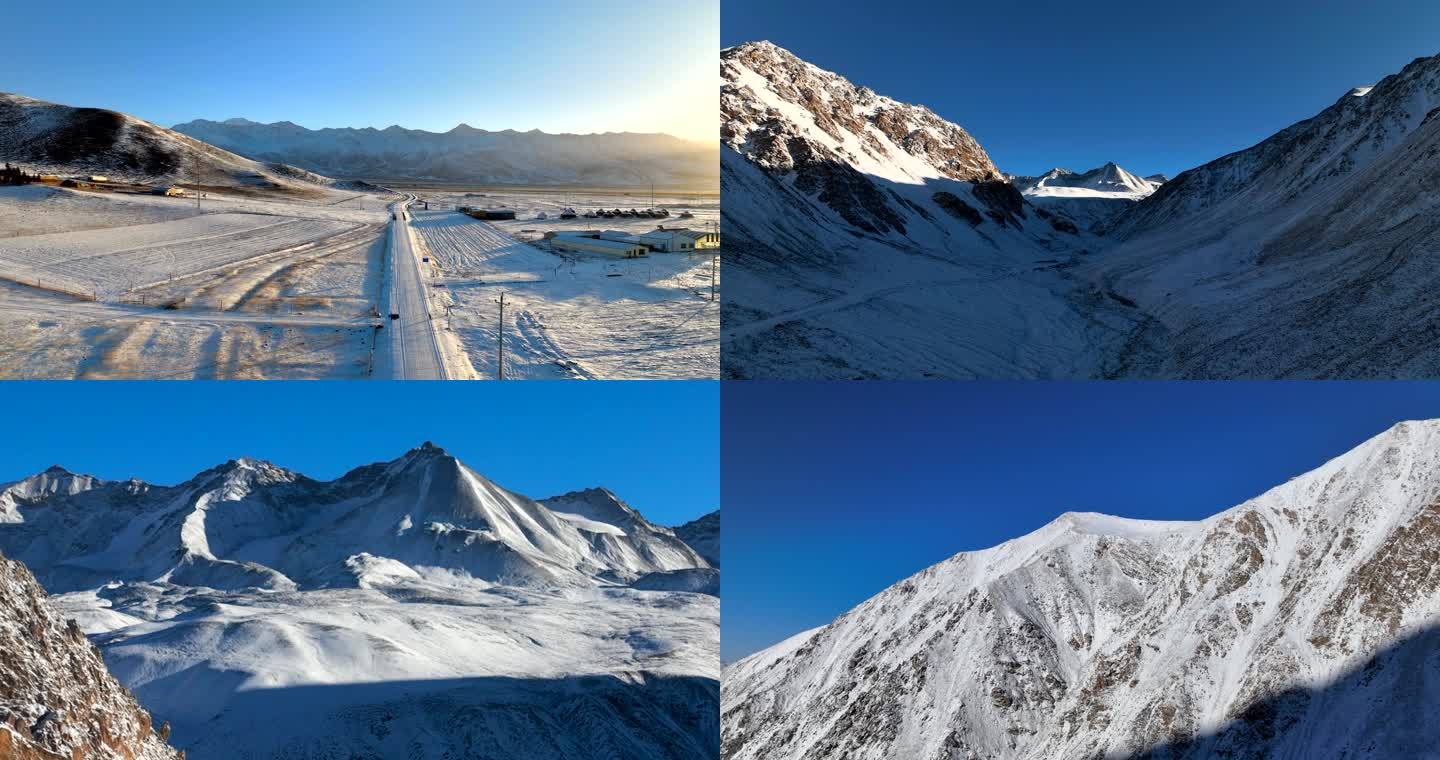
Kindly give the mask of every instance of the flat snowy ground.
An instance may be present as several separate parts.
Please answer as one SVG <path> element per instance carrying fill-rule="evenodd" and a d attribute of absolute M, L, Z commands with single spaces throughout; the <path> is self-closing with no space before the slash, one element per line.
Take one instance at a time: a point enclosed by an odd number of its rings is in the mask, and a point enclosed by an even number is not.
<path fill-rule="evenodd" d="M 384 247 L 380 234 L 388 217 L 385 197 L 330 190 L 318 191 L 312 199 L 209 195 L 197 211 L 194 200 L 32 186 L 0 189 L 0 378 L 254 378 L 363 377 L 368 374 L 373 344 L 372 312 L 378 299 Z"/>
<path fill-rule="evenodd" d="M 524 729 L 558 733 L 558 727 L 536 727 L 536 714 L 524 705 L 594 688 L 615 689 L 676 679 L 683 682 L 719 681 L 719 599 L 707 595 L 600 588 L 560 593 L 522 590 L 449 577 L 425 578 L 373 578 L 362 587 L 285 593 L 260 591 L 228 592 L 154 584 L 121 585 L 55 597 L 60 608 L 98 642 L 112 671 L 158 718 L 173 724 L 172 743 L 195 759 L 313 757 L 294 753 L 324 747 L 339 756 L 449 756 L 462 747 L 476 757 L 536 758 L 561 756 Z"/>
<path fill-rule="evenodd" d="M 710 300 L 712 271 L 719 278 L 708 251 L 693 255 L 658 253 L 639 259 L 552 253 L 539 239 L 548 229 L 620 228 L 622 220 L 537 220 L 532 218 L 492 224 L 436 207 L 440 201 L 492 206 L 517 202 L 521 195 L 475 197 L 420 195 L 433 201 L 429 212 L 415 207 L 413 227 L 433 266 L 426 270 L 433 314 L 450 316 L 443 330 L 462 346 L 471 366 L 458 376 L 495 377 L 497 364 L 498 296 L 506 293 L 505 337 L 507 378 L 716 378 L 719 373 L 719 288 L 716 282 L 716 301 Z M 628 220 L 636 232 L 700 220 L 689 227 L 703 230 L 703 219 L 691 220 Z M 564 196 L 522 195 L 530 202 L 564 206 Z M 511 236 L 511 231 L 538 242 L 534 245 Z M 705 212 L 713 219 L 719 210 L 713 206 Z M 626 208 L 641 204 L 632 197 Z"/>

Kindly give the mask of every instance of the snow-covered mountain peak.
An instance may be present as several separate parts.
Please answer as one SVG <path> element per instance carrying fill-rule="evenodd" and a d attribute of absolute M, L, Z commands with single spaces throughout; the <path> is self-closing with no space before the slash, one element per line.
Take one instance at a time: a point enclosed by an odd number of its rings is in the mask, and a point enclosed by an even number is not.
<path fill-rule="evenodd" d="M 73 473 L 58 465 L 53 465 L 44 471 L 7 485 L 0 486 L 0 523 L 24 522 L 23 506 L 27 503 L 54 495 L 73 495 L 85 492 L 102 485 L 103 481 L 87 475 Z"/>
<path fill-rule="evenodd" d="M 578 587 L 630 582 L 646 573 L 708 567 L 704 559 L 666 528 L 654 525 L 608 490 L 596 488 L 562 497 L 554 508 L 498 485 L 430 442 L 389 461 L 361 467 L 325 483 L 262 460 L 243 458 L 209 469 L 174 487 L 145 487 L 38 475 L 0 494 L 0 519 L 20 527 L 0 534 L 0 546 L 26 561 L 49 586 L 71 590 L 114 578 L 222 588 L 258 587 L 284 589 L 332 586 L 349 558 L 362 553 L 401 563 L 416 571 L 445 571 L 489 582 L 538 587 Z"/>
<path fill-rule="evenodd" d="M 956 555 L 890 587 L 824 627 L 729 666 L 722 706 L 723 758 L 968 757 L 1138 757 L 1161 745 L 1197 748 L 1164 757 L 1301 757 L 1328 754 L 1379 759 L 1408 753 L 1386 727 L 1393 711 L 1440 695 L 1436 684 L 1414 684 L 1415 663 L 1433 654 L 1433 627 L 1440 618 L 1440 574 L 1432 561 L 1440 546 L 1440 420 L 1398 424 L 1311 471 L 1208 519 L 1189 522 L 1136 521 L 1086 513 L 1066 513 L 1039 530 L 991 549 Z"/>
<path fill-rule="evenodd" d="M 818 161 L 839 161 L 862 173 L 902 183 L 921 184 L 930 177 L 980 181 L 1001 176 L 981 146 L 964 130 L 922 106 L 901 103 L 853 84 L 838 74 L 820 69 L 770 42 L 744 43 L 721 52 L 721 141 L 767 170 L 787 171 Z"/>
<path fill-rule="evenodd" d="M 1056 168 L 1037 177 L 1011 177 L 1011 181 L 1028 197 L 1104 197 L 1138 200 L 1151 194 L 1163 183 L 1148 179 L 1143 179 L 1112 162 L 1108 162 L 1100 167 L 1081 173 L 1062 168 Z"/>

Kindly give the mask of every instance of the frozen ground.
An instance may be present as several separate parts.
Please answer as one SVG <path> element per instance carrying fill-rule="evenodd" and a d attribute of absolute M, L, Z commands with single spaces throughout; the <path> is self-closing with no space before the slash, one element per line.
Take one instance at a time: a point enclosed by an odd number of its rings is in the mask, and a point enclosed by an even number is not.
<path fill-rule="evenodd" d="M 92 193 L 33 186 L 0 190 L 0 377 L 22 378 L 360 378 L 368 376 L 372 362 L 374 309 L 378 298 L 384 249 L 380 234 L 388 218 L 383 197 L 324 189 L 304 198 L 209 194 L 197 212 L 194 200 L 116 193 Z"/>
<path fill-rule="evenodd" d="M 701 594 L 595 589 L 558 594 L 450 580 L 443 585 L 414 578 L 381 579 L 369 588 L 288 592 L 226 592 L 164 584 L 132 584 L 58 596 L 63 614 L 76 618 L 101 647 L 110 668 L 152 712 L 172 722 L 172 742 L 195 758 L 283 758 L 288 748 L 334 742 L 346 745 L 345 757 L 362 748 L 401 757 L 421 743 L 428 758 L 460 746 L 457 737 L 472 732 L 502 743 L 515 713 L 533 713 L 525 691 L 546 683 L 575 682 L 567 690 L 582 698 L 585 679 L 634 686 L 668 680 L 718 682 L 719 599 Z M 496 752 L 496 757 L 545 757 L 541 737 L 516 736 L 516 745 Z M 446 726 L 425 725 L 424 712 L 471 713 L 493 711 L 486 721 L 461 720 Z M 554 691 L 539 698 L 553 703 Z"/>
<path fill-rule="evenodd" d="M 656 253 L 641 259 L 551 253 L 539 239 L 548 229 L 622 228 L 621 221 L 642 232 L 668 220 L 537 220 L 533 218 L 490 224 L 438 207 L 437 196 L 419 193 L 433 202 L 429 212 L 415 208 L 413 227 L 433 266 L 426 271 L 433 313 L 447 316 L 445 332 L 460 343 L 469 360 L 471 376 L 493 378 L 497 371 L 498 296 L 505 292 L 505 377 L 510 378 L 715 378 L 719 372 L 719 288 L 711 301 L 711 276 L 719 272 L 708 252 L 693 255 Z M 450 197 L 448 201 L 491 206 L 521 198 L 522 194 L 476 198 Z M 523 194 L 532 209 L 548 204 L 563 208 L 565 197 Z M 713 219 L 719 206 L 712 201 L 707 213 Z M 512 231 L 536 243 L 521 242 Z"/>

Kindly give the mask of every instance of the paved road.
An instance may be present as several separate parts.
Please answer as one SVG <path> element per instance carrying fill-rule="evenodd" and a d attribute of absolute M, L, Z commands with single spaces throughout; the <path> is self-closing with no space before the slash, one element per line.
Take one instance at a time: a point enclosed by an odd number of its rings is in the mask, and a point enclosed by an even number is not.
<path fill-rule="evenodd" d="M 388 343 L 388 351 L 378 350 L 374 377 L 404 380 L 447 379 L 434 322 L 430 317 L 418 259 L 414 252 L 409 224 L 408 207 L 416 198 L 410 195 L 390 207 L 396 219 L 390 223 L 390 238 L 384 294 L 381 312 L 383 324 L 381 345 Z M 398 314 L 398 319 L 389 319 L 390 314 Z"/>

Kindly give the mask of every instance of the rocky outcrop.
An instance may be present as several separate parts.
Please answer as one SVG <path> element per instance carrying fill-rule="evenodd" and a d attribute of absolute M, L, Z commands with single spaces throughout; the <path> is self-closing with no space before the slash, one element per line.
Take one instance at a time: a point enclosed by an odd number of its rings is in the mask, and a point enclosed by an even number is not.
<path fill-rule="evenodd" d="M 0 556 L 0 758 L 19 760 L 76 760 L 94 758 L 119 758 L 125 760 L 178 760 L 184 756 L 167 745 L 169 725 L 154 726 L 150 715 L 138 705 L 134 697 L 111 676 L 97 650 L 74 622 L 61 619 L 52 609 L 41 586 L 21 563 Z"/>

